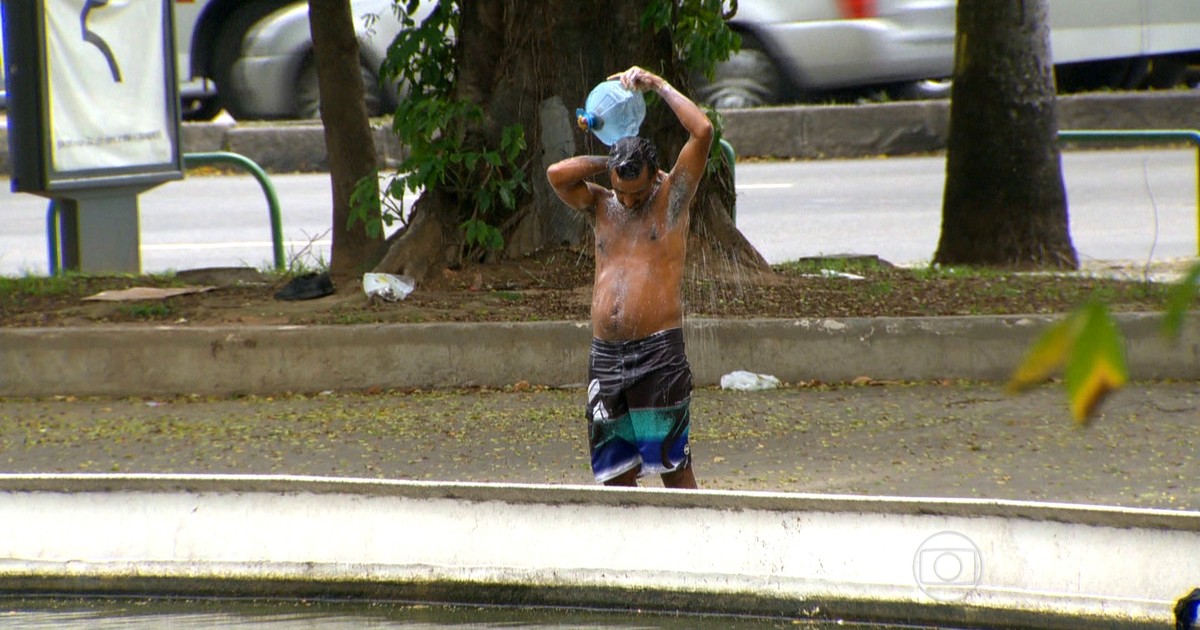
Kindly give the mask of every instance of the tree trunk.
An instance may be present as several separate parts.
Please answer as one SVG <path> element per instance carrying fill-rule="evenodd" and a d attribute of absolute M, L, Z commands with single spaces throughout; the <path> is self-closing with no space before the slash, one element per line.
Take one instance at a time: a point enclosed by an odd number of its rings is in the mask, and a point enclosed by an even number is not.
<path fill-rule="evenodd" d="M 518 199 L 517 211 L 492 223 L 502 229 L 506 244 L 503 255 L 512 258 L 563 244 L 590 249 L 591 230 L 584 218 L 561 203 L 546 183 L 546 167 L 560 159 L 581 153 L 607 154 L 607 147 L 574 125 L 574 112 L 595 84 L 635 64 L 651 69 L 686 93 L 690 86 L 683 65 L 674 58 L 670 33 L 641 28 L 639 21 L 650 0 L 463 0 L 457 48 L 457 96 L 482 106 L 486 116 L 471 138 L 477 147 L 499 147 L 503 127 L 516 123 L 524 127 L 528 149 L 520 158 L 531 189 Z M 409 225 L 394 236 L 378 271 L 408 275 L 420 280 L 448 265 L 456 265 L 465 249 L 457 226 L 472 215 L 470 202 L 441 189 L 435 196 L 428 192 L 419 200 Z M 770 269 L 762 257 L 734 227 L 729 217 L 735 199 L 728 165 L 702 181 L 693 209 L 690 267 L 697 273 Z M 663 166 L 668 169 L 688 136 L 667 105 L 652 99 L 640 134 L 657 141 Z M 424 239 L 445 238 L 441 244 L 432 245 Z M 608 186 L 607 176 L 596 182 Z M 430 228 L 431 219 L 441 226 Z"/>
<path fill-rule="evenodd" d="M 1058 147 L 1055 93 L 1050 53 L 1046 0 L 983 0 L 958 4 L 954 83 L 952 89 L 942 229 L 934 263 L 946 265 L 976 265 L 1027 268 L 1076 268 L 1078 262 L 1069 234 L 1066 196 Z"/>
<path fill-rule="evenodd" d="M 364 98 L 364 87 L 359 69 L 360 55 L 349 0 L 309 0 L 310 23 L 320 92 L 321 118 L 324 128 L 332 188 L 333 215 L 330 272 L 335 277 L 354 277 L 371 268 L 378 259 L 382 237 L 370 238 L 365 225 L 360 222 L 350 225 L 350 199 L 357 182 L 365 177 L 377 186 L 376 171 L 376 155 Z M 371 219 L 378 227 L 380 222 L 377 212 Z"/>

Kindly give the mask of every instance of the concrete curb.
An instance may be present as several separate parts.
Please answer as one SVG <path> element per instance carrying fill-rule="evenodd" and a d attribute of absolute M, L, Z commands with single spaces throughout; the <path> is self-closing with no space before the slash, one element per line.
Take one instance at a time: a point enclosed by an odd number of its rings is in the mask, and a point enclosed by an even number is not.
<path fill-rule="evenodd" d="M 749 109 L 725 111 L 725 138 L 733 145 L 739 156 L 814 159 L 919 154 L 944 150 L 948 136 L 949 101 L 935 100 L 878 104 Z M 1113 93 L 1065 96 L 1058 99 L 1059 129 L 1191 129 L 1200 126 L 1195 113 L 1200 104 L 1200 90 L 1163 92 Z"/>
<path fill-rule="evenodd" d="M 291 477 L 156 475 L 0 475 L 0 514 L 5 515 L 6 535 L 0 542 L 0 592 L 12 595 L 43 593 L 257 597 L 361 597 L 419 601 L 767 615 L 789 618 L 864 620 L 1016 628 L 1154 628 L 1170 622 L 1173 601 L 1189 589 L 1197 568 L 1197 513 L 1006 501 L 844 496 L 502 484 L 456 484 Z M 949 553 L 969 571 L 949 580 L 932 564 Z M 707 553 L 682 554 L 663 566 L 660 550 L 680 543 Z M 1138 563 L 1122 565 L 1095 551 L 1116 544 Z"/>
<path fill-rule="evenodd" d="M 407 324 L 342 326 L 116 327 L 0 329 L 0 397 L 71 395 L 267 394 L 285 392 L 349 391 L 376 388 L 443 388 L 461 386 L 503 387 L 522 381 L 537 385 L 582 386 L 591 331 L 583 321 L 487 324 Z M 738 369 L 773 375 L 785 381 L 846 382 L 865 375 L 876 380 L 920 381 L 945 378 L 1003 382 L 1053 316 L 1011 316 L 999 317 L 877 318 L 766 320 L 689 320 L 685 329 L 697 386 L 717 385 L 721 375 Z M 1187 319 L 1180 342 L 1172 344 L 1158 336 L 1159 315 L 1126 314 L 1116 317 L 1126 337 L 1126 350 L 1133 379 L 1200 379 L 1200 314 Z"/>

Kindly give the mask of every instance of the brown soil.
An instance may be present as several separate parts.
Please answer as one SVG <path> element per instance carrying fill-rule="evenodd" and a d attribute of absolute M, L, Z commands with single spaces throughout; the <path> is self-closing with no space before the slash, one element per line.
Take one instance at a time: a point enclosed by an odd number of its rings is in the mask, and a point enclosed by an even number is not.
<path fill-rule="evenodd" d="M 0 325 L 8 327 L 48 327 L 135 323 L 193 325 L 252 324 L 347 324 L 401 322 L 587 320 L 589 313 L 593 262 L 588 254 L 561 248 L 522 260 L 443 271 L 403 300 L 390 303 L 366 298 L 359 279 L 337 282 L 335 294 L 317 299 L 286 302 L 273 297 L 291 279 L 246 269 L 196 270 L 172 276 L 69 277 L 65 279 L 0 278 Z M 1057 313 L 1070 310 L 1092 298 L 1102 298 L 1115 311 L 1160 311 L 1168 285 L 1147 282 L 1136 271 L 1103 278 L 1090 274 L 1026 274 L 995 272 L 962 273 L 895 268 L 885 263 L 838 258 L 776 266 L 774 275 L 749 278 L 692 273 L 685 287 L 686 310 L 691 318 L 750 318 L 924 316 Z M 138 287 L 175 287 L 204 285 L 212 290 L 161 299 L 109 302 L 83 299 L 100 292 Z M 822 269 L 857 274 L 863 279 L 840 278 Z"/>

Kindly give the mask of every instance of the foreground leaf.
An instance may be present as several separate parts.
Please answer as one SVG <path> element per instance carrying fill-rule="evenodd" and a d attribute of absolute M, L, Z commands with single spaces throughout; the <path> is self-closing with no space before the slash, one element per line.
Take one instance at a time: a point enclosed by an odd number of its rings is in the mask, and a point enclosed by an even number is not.
<path fill-rule="evenodd" d="M 1178 338 L 1182 327 L 1184 317 L 1195 300 L 1197 293 L 1197 282 L 1200 282 L 1200 264 L 1194 264 L 1183 279 L 1174 285 L 1169 294 L 1163 326 L 1163 332 L 1166 337 L 1173 340 Z"/>
<path fill-rule="evenodd" d="M 1016 393 L 1043 382 L 1049 378 L 1051 374 L 1061 366 L 1072 349 L 1076 334 L 1074 330 L 1078 327 L 1079 313 L 1078 311 L 1049 327 L 1028 351 L 1024 359 L 1016 368 L 1007 385 L 1008 392 Z"/>
<path fill-rule="evenodd" d="M 1089 424 L 1100 404 L 1108 394 L 1126 384 L 1129 379 L 1123 338 L 1106 306 L 1099 302 L 1090 302 L 1048 328 L 1035 343 L 1015 370 L 1007 385 L 1008 391 L 1016 393 L 1045 381 L 1065 362 L 1065 381 L 1071 414 L 1076 422 L 1083 425 Z"/>
<path fill-rule="evenodd" d="M 1073 344 L 1074 349 L 1067 363 L 1065 380 L 1072 416 L 1077 423 L 1085 425 L 1090 423 L 1098 406 L 1108 394 L 1128 383 L 1128 372 L 1123 337 L 1106 306 L 1097 302 L 1088 305 L 1076 313 L 1080 318 Z"/>

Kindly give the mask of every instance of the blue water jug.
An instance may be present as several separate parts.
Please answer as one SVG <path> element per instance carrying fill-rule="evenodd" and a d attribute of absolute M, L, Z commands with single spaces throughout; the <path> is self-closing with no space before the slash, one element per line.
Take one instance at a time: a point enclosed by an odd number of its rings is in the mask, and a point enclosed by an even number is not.
<path fill-rule="evenodd" d="M 645 114 L 645 101 L 642 94 L 624 89 L 618 80 L 610 80 L 598 84 L 587 97 L 584 108 L 577 109 L 577 122 L 581 129 L 591 131 L 606 145 L 611 146 L 620 138 L 637 135 Z"/>

